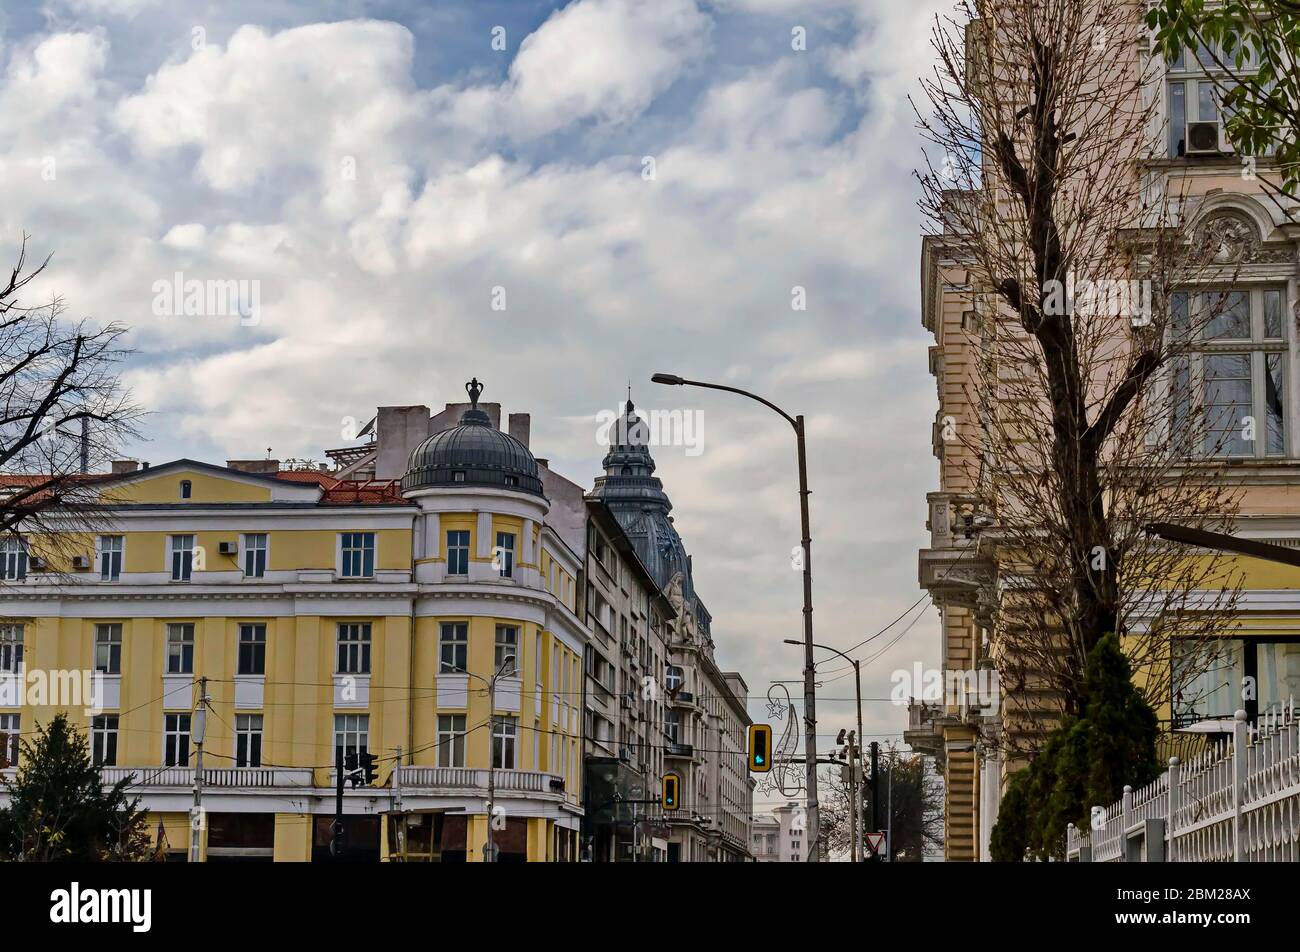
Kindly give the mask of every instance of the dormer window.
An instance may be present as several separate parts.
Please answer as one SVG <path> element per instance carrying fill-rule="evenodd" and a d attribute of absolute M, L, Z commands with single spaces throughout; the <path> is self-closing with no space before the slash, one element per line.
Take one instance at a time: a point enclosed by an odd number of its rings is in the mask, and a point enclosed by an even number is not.
<path fill-rule="evenodd" d="M 517 476 L 511 475 L 504 475 L 504 485 L 514 487 L 512 486 L 517 486 L 518 482 Z"/>
<path fill-rule="evenodd" d="M 192 484 L 190 480 L 181 480 L 179 486 L 181 499 L 190 499 L 192 495 Z"/>
<path fill-rule="evenodd" d="M 462 483 L 465 482 L 466 477 L 466 473 L 463 471 L 455 471 L 453 474 L 453 481 Z"/>

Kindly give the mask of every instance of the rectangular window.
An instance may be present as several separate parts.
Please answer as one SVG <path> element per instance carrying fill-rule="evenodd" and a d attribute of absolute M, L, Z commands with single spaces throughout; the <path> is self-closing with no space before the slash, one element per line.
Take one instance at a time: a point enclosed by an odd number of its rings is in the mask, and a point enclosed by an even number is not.
<path fill-rule="evenodd" d="M 122 626 L 118 622 L 108 624 L 96 624 L 95 629 L 95 668 L 97 672 L 110 675 L 121 675 Z"/>
<path fill-rule="evenodd" d="M 466 530 L 452 530 L 447 532 L 447 574 L 452 575 L 468 575 L 469 569 L 470 543 L 470 532 Z"/>
<path fill-rule="evenodd" d="M 467 669 L 468 624 L 461 622 L 456 623 L 443 623 L 440 627 L 440 671 L 463 671 Z"/>
<path fill-rule="evenodd" d="M 236 716 L 236 767 L 261 767 L 263 715 L 241 714 Z"/>
<path fill-rule="evenodd" d="M 191 718 L 190 713 L 164 714 L 164 766 L 187 766 L 189 762 Z"/>
<path fill-rule="evenodd" d="M 0 580 L 21 580 L 25 578 L 27 569 L 27 553 L 22 540 L 13 536 L 7 536 L 0 540 Z"/>
<path fill-rule="evenodd" d="M 465 751 L 466 715 L 438 715 L 438 741 L 436 762 L 439 767 L 465 767 Z"/>
<path fill-rule="evenodd" d="M 91 748 L 93 763 L 99 766 L 116 766 L 118 741 L 119 715 L 97 715 L 92 718 L 91 731 Z"/>
<path fill-rule="evenodd" d="M 1170 361 L 1169 384 L 1171 391 L 1171 439 L 1191 453 L 1225 457 L 1274 457 L 1286 455 L 1287 327 L 1282 317 L 1284 302 L 1282 289 L 1269 288 L 1176 292 L 1171 299 L 1172 337 L 1179 353 Z"/>
<path fill-rule="evenodd" d="M 344 715 L 335 714 L 335 743 L 336 753 L 341 752 L 343 756 L 368 752 L 368 738 L 369 716 L 352 714 Z"/>
<path fill-rule="evenodd" d="M 497 769 L 515 769 L 516 763 L 516 754 L 518 719 L 513 716 L 498 716 L 493 719 L 492 750 L 493 766 Z"/>
<path fill-rule="evenodd" d="M 506 532 L 498 532 L 496 536 L 496 548 L 494 552 L 494 562 L 501 578 L 512 578 L 514 565 L 515 534 Z"/>
<path fill-rule="evenodd" d="M 512 666 L 504 672 L 509 676 L 517 674 L 521 668 L 519 656 L 519 630 L 517 626 L 496 625 L 496 631 L 494 665 L 494 670 L 501 671 L 509 658 Z"/>
<path fill-rule="evenodd" d="M 0 714 L 0 767 L 12 767 L 17 765 L 20 745 L 20 714 Z"/>
<path fill-rule="evenodd" d="M 239 625 L 238 664 L 237 673 L 241 675 L 265 675 L 266 635 L 266 625 L 258 622 Z"/>
<path fill-rule="evenodd" d="M 167 674 L 192 674 L 194 657 L 194 625 L 189 623 L 167 624 Z"/>
<path fill-rule="evenodd" d="M 24 626 L 20 624 L 0 625 L 0 673 L 17 674 L 21 672 L 23 664 L 24 638 Z"/>
<path fill-rule="evenodd" d="M 267 533 L 251 533 L 243 535 L 244 553 L 244 576 L 248 578 L 261 578 L 265 576 L 267 564 Z"/>
<path fill-rule="evenodd" d="M 372 578 L 374 574 L 375 536 L 373 532 L 341 533 L 342 565 L 342 577 L 347 578 Z"/>
<path fill-rule="evenodd" d="M 180 535 L 171 537 L 171 581 L 190 581 L 193 566 L 194 544 L 194 535 Z"/>
<path fill-rule="evenodd" d="M 371 623 L 341 623 L 337 625 L 338 674 L 369 674 L 371 670 Z"/>
<path fill-rule="evenodd" d="M 124 537 L 120 535 L 100 536 L 98 544 L 101 581 L 118 581 L 121 576 L 124 546 Z"/>

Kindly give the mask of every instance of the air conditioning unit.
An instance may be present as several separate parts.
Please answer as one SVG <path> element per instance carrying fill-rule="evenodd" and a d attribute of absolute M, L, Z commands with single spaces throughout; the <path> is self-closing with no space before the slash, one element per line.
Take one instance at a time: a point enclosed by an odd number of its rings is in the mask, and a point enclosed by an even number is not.
<path fill-rule="evenodd" d="M 229 556 L 237 556 L 238 552 L 238 545 L 234 542 L 220 542 L 218 550 L 220 555 Z"/>
<path fill-rule="evenodd" d="M 1198 121 L 1187 123 L 1185 139 L 1185 155 L 1223 155 L 1227 150 L 1221 136 L 1221 127 L 1219 121 Z"/>
<path fill-rule="evenodd" d="M 83 570 L 89 569 L 91 566 L 91 557 L 84 555 L 76 555 L 72 557 L 72 565 L 74 569 Z"/>

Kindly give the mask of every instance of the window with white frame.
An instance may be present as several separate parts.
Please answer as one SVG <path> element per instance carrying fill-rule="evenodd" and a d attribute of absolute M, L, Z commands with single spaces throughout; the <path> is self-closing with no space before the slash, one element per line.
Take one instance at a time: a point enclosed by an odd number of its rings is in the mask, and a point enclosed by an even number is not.
<path fill-rule="evenodd" d="M 447 575 L 468 575 L 469 569 L 470 545 L 470 532 L 466 530 L 450 530 L 446 533 L 447 541 Z"/>
<path fill-rule="evenodd" d="M 436 764 L 441 767 L 465 767 L 465 754 L 466 714 L 438 715 L 438 730 Z"/>
<path fill-rule="evenodd" d="M 264 533 L 248 533 L 243 535 L 244 555 L 244 576 L 248 578 L 261 578 L 265 576 L 267 565 L 267 548 L 268 536 Z"/>
<path fill-rule="evenodd" d="M 190 581 L 193 567 L 195 537 L 191 535 L 179 535 L 171 537 L 171 581 Z"/>
<path fill-rule="evenodd" d="M 496 549 L 494 553 L 494 562 L 501 578 L 513 578 L 515 550 L 515 534 L 506 532 L 497 532 L 496 537 Z"/>
<path fill-rule="evenodd" d="M 99 536 L 98 543 L 101 581 L 119 581 L 122 569 L 124 548 L 124 537 L 120 535 Z"/>
<path fill-rule="evenodd" d="M 194 658 L 194 625 L 190 623 L 170 623 L 166 626 L 167 634 L 167 674 L 192 674 Z"/>
<path fill-rule="evenodd" d="M 20 745 L 20 714 L 0 714 L 0 767 L 12 767 L 17 765 Z"/>
<path fill-rule="evenodd" d="M 516 765 L 516 753 L 518 726 L 518 718 L 513 716 L 506 715 L 493 717 L 492 750 L 493 766 L 497 769 L 514 769 Z"/>
<path fill-rule="evenodd" d="M 259 714 L 238 714 L 236 718 L 236 767 L 261 767 L 263 720 L 263 716 Z"/>
<path fill-rule="evenodd" d="M 503 672 L 508 676 L 517 675 L 521 668 L 519 656 L 519 630 L 517 626 L 503 625 L 496 625 L 494 664 L 494 671 L 501 671 L 509 658 L 511 666 Z"/>
<path fill-rule="evenodd" d="M 1175 439 L 1187 440 L 1187 433 L 1200 434 L 1200 447 L 1185 447 L 1189 455 L 1240 457 L 1280 457 L 1286 455 L 1287 347 L 1283 289 L 1263 287 L 1174 293 L 1171 297 L 1171 320 L 1176 352 L 1171 362 L 1170 385 L 1173 389 L 1171 426 Z M 1205 418 L 1196 422 L 1190 419 L 1193 405 L 1200 405 Z"/>
<path fill-rule="evenodd" d="M 0 673 L 17 674 L 22 671 L 24 646 L 24 626 L 19 624 L 0 625 Z"/>
<path fill-rule="evenodd" d="M 121 675 L 122 627 L 120 623 L 95 624 L 95 671 L 109 675 Z"/>
<path fill-rule="evenodd" d="M 339 623 L 337 627 L 337 649 L 338 665 L 337 674 L 369 674 L 371 670 L 371 623 Z"/>
<path fill-rule="evenodd" d="M 681 725 L 679 712 L 671 708 L 664 711 L 664 733 L 669 743 L 675 745 L 681 743 Z"/>
<path fill-rule="evenodd" d="M 28 559 L 25 546 L 21 539 L 11 535 L 0 538 L 0 580 L 20 580 L 26 577 Z"/>
<path fill-rule="evenodd" d="M 341 573 L 343 578 L 370 578 L 374 577 L 375 536 L 373 532 L 340 533 L 341 555 Z"/>
<path fill-rule="evenodd" d="M 189 713 L 164 714 L 164 766 L 187 766 L 189 761 L 190 743 L 191 717 Z"/>
<path fill-rule="evenodd" d="M 238 675 L 265 675 L 266 647 L 266 625 L 262 623 L 244 623 L 239 625 L 239 635 L 237 669 Z"/>
<path fill-rule="evenodd" d="M 117 762 L 119 714 L 104 714 L 91 717 L 91 748 L 93 763 L 99 766 L 116 766 Z"/>
<path fill-rule="evenodd" d="M 1190 123 L 1205 122 L 1221 123 L 1230 116 L 1222 106 L 1223 93 L 1216 85 L 1215 78 L 1219 79 L 1218 87 L 1231 84 L 1215 65 L 1214 57 L 1207 48 L 1201 47 L 1194 55 L 1183 49 L 1173 63 L 1167 64 L 1166 99 L 1168 135 L 1167 154 L 1171 159 L 1187 155 L 1187 128 Z M 1253 74 L 1255 70 L 1249 60 L 1234 70 L 1239 76 Z M 1233 57 L 1224 57 L 1221 52 L 1218 57 L 1225 62 L 1231 62 Z"/>
<path fill-rule="evenodd" d="M 335 714 L 335 744 L 336 752 L 340 751 L 345 756 L 368 752 L 369 728 L 369 714 Z"/>
<path fill-rule="evenodd" d="M 467 670 L 468 630 L 468 624 L 464 622 L 443 622 L 440 627 L 440 672 Z"/>

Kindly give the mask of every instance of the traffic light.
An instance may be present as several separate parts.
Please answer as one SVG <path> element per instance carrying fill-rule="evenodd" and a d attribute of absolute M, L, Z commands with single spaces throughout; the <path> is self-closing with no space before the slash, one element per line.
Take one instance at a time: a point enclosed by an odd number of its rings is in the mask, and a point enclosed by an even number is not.
<path fill-rule="evenodd" d="M 748 732 L 749 768 L 750 772 L 761 773 L 770 771 L 771 767 L 772 732 L 770 725 L 762 724 L 750 724 Z"/>
<path fill-rule="evenodd" d="M 679 798 L 680 784 L 680 776 L 675 773 L 667 773 L 662 777 L 661 798 L 661 805 L 664 811 L 677 811 L 680 806 Z"/>
<path fill-rule="evenodd" d="M 359 763 L 363 776 L 363 781 L 364 785 L 370 785 L 374 784 L 378 777 L 377 766 L 378 758 L 376 754 L 366 752 L 362 752 L 359 756 Z"/>

